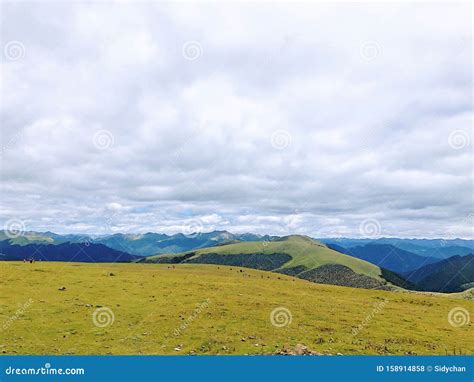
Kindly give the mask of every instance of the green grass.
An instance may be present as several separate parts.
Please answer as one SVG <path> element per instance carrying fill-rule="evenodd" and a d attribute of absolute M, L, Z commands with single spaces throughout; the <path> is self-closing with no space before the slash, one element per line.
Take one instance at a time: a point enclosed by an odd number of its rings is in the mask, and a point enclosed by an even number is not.
<path fill-rule="evenodd" d="M 197 256 L 204 253 L 231 254 L 247 254 L 260 253 L 267 254 L 284 253 L 289 255 L 293 258 L 281 268 L 287 268 L 302 265 L 310 269 L 318 267 L 327 264 L 340 264 L 351 268 L 354 272 L 372 277 L 377 279 L 381 279 L 381 271 L 379 267 L 368 262 L 332 250 L 321 243 L 304 236 L 295 235 L 287 237 L 286 240 L 266 242 L 244 242 L 207 248 L 187 252 L 187 253 L 194 252 Z M 171 257 L 183 255 L 181 253 L 176 255 L 160 255 L 148 257 L 146 261 L 152 261 L 158 257 L 169 256 Z"/>
<path fill-rule="evenodd" d="M 441 354 L 459 352 L 474 354 L 474 340 L 471 323 L 458 328 L 449 325 L 448 314 L 452 309 L 463 308 L 473 313 L 474 302 L 451 297 L 401 292 L 366 290 L 316 284 L 278 274 L 234 267 L 203 265 L 179 265 L 175 266 L 147 264 L 101 264 L 0 262 L 0 354 L 272 354 L 283 347 L 304 344 L 315 351 L 326 354 Z M 110 307 L 115 317 L 113 324 L 103 327 L 95 326 L 92 319 L 95 309 Z M 270 320 L 271 311 L 280 307 L 288 309 L 292 315 L 292 323 L 283 327 L 275 327 Z M 355 337 L 351 331 L 366 322 Z M 205 302 L 209 302 L 196 313 L 195 309 Z M 186 327 L 175 333 L 186 322 Z"/>

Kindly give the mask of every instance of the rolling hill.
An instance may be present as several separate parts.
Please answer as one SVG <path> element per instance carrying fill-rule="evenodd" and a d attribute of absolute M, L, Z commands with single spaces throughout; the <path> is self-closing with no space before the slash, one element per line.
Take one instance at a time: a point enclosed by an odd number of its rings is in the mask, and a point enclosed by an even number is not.
<path fill-rule="evenodd" d="M 159 255 L 141 259 L 140 262 L 172 264 L 184 263 L 189 264 L 213 264 L 245 267 L 276 272 L 319 283 L 348 286 L 360 288 L 368 288 L 389 289 L 394 287 L 388 283 L 399 284 L 400 280 L 389 272 L 385 272 L 377 266 L 365 261 L 337 252 L 318 242 L 307 237 L 295 235 L 273 240 L 268 242 L 249 242 L 224 245 L 192 251 L 174 255 Z"/>
<path fill-rule="evenodd" d="M 410 282 L 416 285 L 417 288 L 421 290 L 439 292 L 460 292 L 474 286 L 474 254 L 464 256 L 454 256 L 436 263 L 424 266 L 412 272 L 403 273 L 403 276 Z"/>
<path fill-rule="evenodd" d="M 473 325 L 467 318 L 458 328 L 448 322 L 450 312 L 474 311 L 474 302 L 444 295 L 359 289 L 317 284 L 284 275 L 244 268 L 189 264 L 183 265 L 101 264 L 39 262 L 32 264 L 20 262 L 0 262 L 0 321 L 4 323 L 0 344 L 0 352 L 4 355 L 129 355 L 188 355 L 211 354 L 235 355 L 254 354 L 283 354 L 303 344 L 317 354 L 363 355 L 368 354 L 394 355 L 415 354 L 423 355 L 474 354 Z"/>

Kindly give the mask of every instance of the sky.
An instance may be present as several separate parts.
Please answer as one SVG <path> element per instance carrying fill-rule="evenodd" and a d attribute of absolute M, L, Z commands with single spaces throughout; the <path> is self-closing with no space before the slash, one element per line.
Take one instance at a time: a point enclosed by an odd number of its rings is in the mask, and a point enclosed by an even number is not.
<path fill-rule="evenodd" d="M 468 3 L 418 4 L 225 3 L 99 2 L 21 2 L 1 3 L 1 196 L 0 223 L 3 228 L 68 233 L 161 232 L 206 232 L 218 229 L 237 233 L 306 234 L 315 237 L 413 237 L 472 238 L 474 225 L 472 73 L 472 5 Z"/>

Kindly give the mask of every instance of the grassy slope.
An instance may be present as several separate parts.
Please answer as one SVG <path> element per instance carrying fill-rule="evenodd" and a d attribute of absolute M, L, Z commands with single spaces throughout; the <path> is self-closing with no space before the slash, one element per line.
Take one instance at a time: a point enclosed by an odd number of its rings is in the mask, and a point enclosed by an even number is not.
<path fill-rule="evenodd" d="M 347 266 L 357 273 L 380 279 L 381 272 L 380 268 L 370 263 L 338 252 L 330 249 L 323 244 L 309 238 L 302 236 L 289 236 L 286 240 L 266 242 L 245 242 L 201 249 L 194 251 L 197 255 L 206 253 L 231 254 L 245 254 L 262 253 L 266 254 L 281 253 L 285 253 L 290 255 L 294 258 L 281 268 L 287 268 L 299 265 L 303 265 L 310 269 L 318 267 L 325 264 L 341 264 Z M 153 259 L 163 255 L 148 257 L 146 261 L 153 261 Z"/>
<path fill-rule="evenodd" d="M 115 264 L 42 263 L 2 262 L 0 266 L 0 353 L 9 354 L 190 354 L 271 354 L 286 345 L 304 344 L 321 353 L 366 354 L 403 354 L 410 352 L 421 354 L 444 354 L 462 348 L 463 353 L 474 354 L 474 340 L 471 324 L 458 328 L 452 327 L 447 320 L 448 313 L 452 308 L 462 307 L 474 313 L 474 302 L 442 296 L 357 289 L 316 284 L 274 273 L 231 267 L 204 265 L 179 265 Z M 112 325 L 102 328 L 93 325 L 92 315 L 97 305 L 112 308 L 116 319 Z M 290 325 L 279 328 L 272 325 L 269 318 L 272 310 L 278 307 L 290 309 L 293 318 Z M 194 309 L 209 298 L 209 306 L 190 321 Z M 356 337 L 352 335 L 352 329 L 368 318 L 372 317 Z M 33 303 L 22 313 L 16 312 L 20 304 L 24 304 L 31 298 Z M 374 314 L 374 306 L 388 299 L 383 309 Z M 189 325 L 177 336 L 173 333 L 186 321 Z M 67 287 L 64 292 L 57 289 L 63 286 Z"/>

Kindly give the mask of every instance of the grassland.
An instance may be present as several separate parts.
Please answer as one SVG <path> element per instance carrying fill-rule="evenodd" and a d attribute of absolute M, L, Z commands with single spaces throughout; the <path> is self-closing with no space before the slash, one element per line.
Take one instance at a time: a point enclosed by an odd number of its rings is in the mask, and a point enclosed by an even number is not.
<path fill-rule="evenodd" d="M 249 254 L 260 253 L 270 255 L 278 253 L 284 253 L 289 255 L 293 258 L 281 267 L 283 268 L 289 268 L 302 265 L 309 269 L 316 268 L 326 264 L 340 264 L 351 268 L 354 272 L 378 279 L 381 279 L 381 271 L 379 267 L 368 262 L 340 253 L 329 248 L 323 244 L 304 236 L 297 235 L 287 237 L 283 240 L 267 242 L 244 242 L 201 249 L 192 251 L 197 256 L 208 253 L 214 253 L 223 255 L 239 253 L 240 254 Z M 145 260 L 149 261 L 165 257 L 163 255 L 149 257 Z M 181 253 L 176 255 L 169 255 L 170 257 L 183 255 Z"/>
<path fill-rule="evenodd" d="M 448 314 L 453 309 L 462 308 L 474 312 L 474 302 L 442 296 L 357 289 L 317 284 L 273 273 L 241 268 L 205 265 L 103 264 L 0 262 L 0 353 L 7 354 L 272 354 L 284 348 L 302 344 L 317 352 L 326 354 L 433 354 L 474 353 L 474 339 L 471 322 L 461 327 L 453 327 L 448 321 Z M 291 312 L 292 320 L 282 327 L 273 326 L 270 318 L 273 310 L 282 307 Z M 111 324 L 111 315 L 94 319 L 94 313 L 108 308 L 115 318 Z"/>

